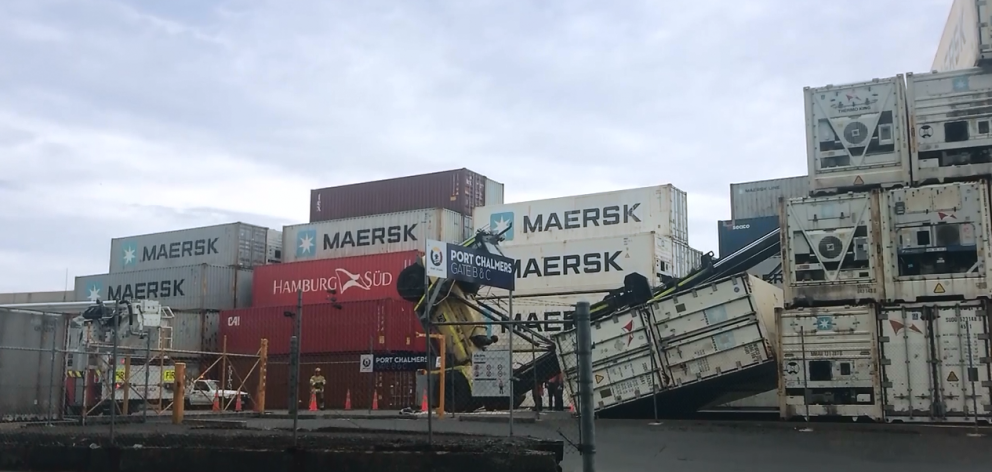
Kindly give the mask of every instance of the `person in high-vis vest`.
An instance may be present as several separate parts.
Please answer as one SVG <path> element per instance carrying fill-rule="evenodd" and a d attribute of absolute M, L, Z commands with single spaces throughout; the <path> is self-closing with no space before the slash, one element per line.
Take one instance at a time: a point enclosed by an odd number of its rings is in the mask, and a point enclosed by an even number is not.
<path fill-rule="evenodd" d="M 311 393 L 316 397 L 317 407 L 320 411 L 324 409 L 324 388 L 326 383 L 325 378 L 321 375 L 319 367 L 314 370 L 314 374 L 311 376 L 310 381 Z"/>

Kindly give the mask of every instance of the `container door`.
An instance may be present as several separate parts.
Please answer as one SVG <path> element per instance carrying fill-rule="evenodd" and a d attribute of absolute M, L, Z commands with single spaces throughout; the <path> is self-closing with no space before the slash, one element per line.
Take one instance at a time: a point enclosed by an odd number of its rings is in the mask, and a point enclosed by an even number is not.
<path fill-rule="evenodd" d="M 978 417 L 988 418 L 992 404 L 990 400 L 989 339 L 986 329 L 985 309 L 981 306 L 969 304 L 936 308 L 936 317 L 931 318 L 934 340 L 930 342 L 935 351 L 938 369 L 935 379 L 940 397 L 943 413 L 948 420 L 973 421 Z"/>

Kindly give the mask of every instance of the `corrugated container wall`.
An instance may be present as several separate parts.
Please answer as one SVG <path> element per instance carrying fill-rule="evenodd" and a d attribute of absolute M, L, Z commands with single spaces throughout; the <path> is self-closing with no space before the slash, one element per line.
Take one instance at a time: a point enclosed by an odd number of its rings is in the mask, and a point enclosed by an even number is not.
<path fill-rule="evenodd" d="M 459 243 L 466 239 L 466 217 L 453 211 L 439 208 L 318 222 L 284 227 L 283 246 L 292 249 L 283 256 L 284 263 L 305 260 L 350 257 L 416 250 L 423 250 L 428 239 Z"/>
<path fill-rule="evenodd" d="M 810 191 L 808 175 L 785 178 L 730 184 L 731 200 L 731 219 L 736 220 L 772 216 L 777 216 L 779 212 L 779 198 L 783 197 L 787 199 L 808 196 Z"/>
<path fill-rule="evenodd" d="M 387 298 L 399 299 L 396 284 L 400 271 L 417 261 L 420 256 L 417 250 L 373 255 L 286 263 L 263 266 L 256 269 L 253 279 L 252 299 L 254 307 L 290 305 L 296 305 L 298 290 L 303 290 L 303 302 L 307 304 L 327 302 L 330 296 L 326 291 L 335 289 L 337 302 L 373 300 Z"/>
<path fill-rule="evenodd" d="M 344 410 L 346 398 L 350 398 L 352 408 L 362 410 L 371 408 L 373 395 L 378 395 L 376 405 L 381 410 L 399 410 L 407 407 L 420 408 L 420 400 L 416 398 L 416 372 L 405 371 L 365 373 L 360 372 L 361 353 L 319 354 L 301 356 L 298 388 L 300 409 L 305 409 L 309 400 L 309 379 L 315 368 L 320 368 L 322 374 L 328 381 L 324 391 L 325 408 L 331 410 Z M 273 356 L 268 359 L 266 374 L 266 408 L 270 410 L 284 410 L 288 408 L 290 373 L 288 356 Z M 256 359 L 232 358 L 235 372 L 250 372 Z M 257 390 L 258 375 L 251 375 L 243 388 L 254 395 Z"/>
<path fill-rule="evenodd" d="M 51 291 L 49 292 L 30 292 L 8 293 L 0 293 L 0 304 L 42 303 L 67 302 L 75 301 L 74 291 Z"/>
<path fill-rule="evenodd" d="M 309 305 L 303 309 L 300 348 L 303 354 L 343 352 L 380 352 L 403 351 L 426 352 L 425 338 L 417 338 L 417 333 L 422 333 L 423 329 L 413 309 L 413 304 L 405 301 L 385 300 L 339 303 L 340 309 L 329 303 Z M 228 351 L 233 353 L 252 354 L 257 353 L 262 337 L 269 340 L 269 355 L 289 354 L 289 340 L 292 335 L 293 319 L 284 316 L 284 312 L 295 312 L 296 304 L 290 305 L 225 311 L 221 313 L 220 328 L 221 338 L 226 334 Z"/>
<path fill-rule="evenodd" d="M 174 317 L 171 324 L 172 350 L 183 351 L 222 352 L 222 344 L 219 340 L 219 311 L 179 311 L 173 313 Z M 189 357 L 197 357 L 193 355 L 174 353 L 169 355 L 174 358 Z"/>
<path fill-rule="evenodd" d="M 487 197 L 501 198 L 503 185 L 473 171 L 464 168 L 454 170 L 311 190 L 310 223 L 314 222 L 408 211 L 425 208 L 445 208 L 464 215 L 471 215 L 474 208 L 489 204 L 501 204 L 503 200 L 487 201 Z M 490 190 L 490 186 L 499 188 Z"/>
<path fill-rule="evenodd" d="M 188 266 L 198 264 L 208 264 L 218 266 L 236 266 L 244 269 L 266 264 L 268 249 L 268 228 L 238 222 L 234 223 L 112 239 L 111 247 L 110 273 L 114 273 Z"/>
<path fill-rule="evenodd" d="M 149 299 L 156 300 L 175 311 L 202 310 L 223 310 L 249 306 L 251 300 L 252 270 L 200 264 L 189 266 L 137 271 L 122 273 L 79 276 L 75 280 L 75 297 L 77 301 L 119 299 Z"/>
<path fill-rule="evenodd" d="M 283 249 L 283 235 L 282 231 L 272 229 L 267 230 L 267 244 L 266 251 L 267 263 L 279 263 L 283 261 L 282 251 Z"/>
<path fill-rule="evenodd" d="M 680 277 L 686 275 L 694 269 L 700 266 L 701 260 L 702 252 L 692 248 L 687 243 L 680 241 L 672 240 L 672 254 L 670 274 L 674 277 Z"/>
<path fill-rule="evenodd" d="M 724 220 L 718 221 L 718 235 L 719 257 L 726 257 L 750 244 L 779 227 L 779 217 L 776 215 L 763 217 L 734 220 Z"/>
<path fill-rule="evenodd" d="M 575 292 L 596 292 L 621 287 L 625 276 L 634 272 L 644 275 L 652 286 L 659 284 L 659 273 L 671 274 L 674 266 L 685 266 L 682 260 L 678 265 L 673 262 L 673 242 L 670 238 L 658 236 L 653 233 L 642 233 L 638 235 L 602 238 L 578 239 L 561 242 L 516 246 L 504 248 L 504 254 L 516 260 L 516 282 L 515 295 L 545 295 Z M 479 292 L 482 297 L 504 297 L 507 292 L 501 289 L 483 288 Z"/>
<path fill-rule="evenodd" d="M 66 341 L 66 321 L 62 316 L 30 314 L 0 310 L 0 346 L 11 348 L 38 349 L 35 351 L 0 349 L 0 422 L 33 420 L 49 418 L 57 419 L 61 415 L 63 372 L 65 363 L 64 354 L 55 354 L 53 373 L 52 349 L 63 349 Z"/>
<path fill-rule="evenodd" d="M 988 49 L 988 26 L 980 26 L 979 7 L 983 10 L 987 8 L 984 3 L 976 0 L 954 0 L 937 49 L 932 65 L 931 70 L 941 72 L 971 68 L 979 64 L 982 49 Z M 977 5 L 982 3 L 981 8 Z"/>
<path fill-rule="evenodd" d="M 681 241 L 688 241 L 687 199 L 685 192 L 671 185 L 664 185 L 500 205 L 488 205 L 475 210 L 473 217 L 476 229 L 507 230 L 503 245 L 508 246 L 539 244 L 581 239 L 624 236 L 639 233 L 652 232 Z"/>

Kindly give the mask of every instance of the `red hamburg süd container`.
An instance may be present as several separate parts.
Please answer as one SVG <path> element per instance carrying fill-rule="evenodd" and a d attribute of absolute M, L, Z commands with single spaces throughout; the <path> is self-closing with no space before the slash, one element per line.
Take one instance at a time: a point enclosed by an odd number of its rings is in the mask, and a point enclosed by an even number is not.
<path fill-rule="evenodd" d="M 416 333 L 423 333 L 423 329 L 414 311 L 412 303 L 399 300 L 381 299 L 377 300 L 339 303 L 340 310 L 330 303 L 308 305 L 303 307 L 300 348 L 302 353 L 380 352 L 397 351 L 426 352 L 425 338 L 418 337 Z M 293 318 L 285 316 L 286 312 L 296 313 L 296 305 L 287 305 L 222 311 L 220 317 L 220 334 L 227 337 L 227 353 L 253 354 L 258 352 L 261 338 L 268 338 L 268 354 L 274 356 L 289 353 L 290 338 L 293 334 Z"/>
<path fill-rule="evenodd" d="M 400 299 L 395 285 L 401 271 L 416 262 L 420 256 L 418 251 L 400 252 L 341 258 L 326 259 L 260 266 L 255 269 L 252 284 L 253 307 L 297 305 L 298 289 L 303 289 L 303 304 L 327 303 L 331 295 L 326 292 L 334 289 L 336 301 L 343 302 L 383 299 L 387 298 Z"/>
<path fill-rule="evenodd" d="M 470 217 L 474 208 L 486 205 L 503 204 L 503 185 L 471 170 L 460 169 L 311 190 L 311 200 L 310 223 L 315 222 L 431 208 L 445 208 Z"/>

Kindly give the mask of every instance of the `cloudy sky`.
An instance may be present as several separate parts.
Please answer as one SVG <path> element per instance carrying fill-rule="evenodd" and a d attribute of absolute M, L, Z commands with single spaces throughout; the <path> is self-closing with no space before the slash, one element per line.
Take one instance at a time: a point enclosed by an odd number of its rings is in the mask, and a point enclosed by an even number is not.
<path fill-rule="evenodd" d="M 575 0 L 507 1 L 443 1 L 3 0 L 0 7 L 0 291 L 61 290 L 73 276 L 107 272 L 111 238 L 237 220 L 274 227 L 307 221 L 310 188 L 464 167 L 505 183 L 508 202 L 671 183 L 689 192 L 691 245 L 716 251 L 716 220 L 729 218 L 729 183 L 805 174 L 802 86 L 849 82 L 929 69 L 952 0 L 797 1 L 793 0 L 597 1 Z"/>

